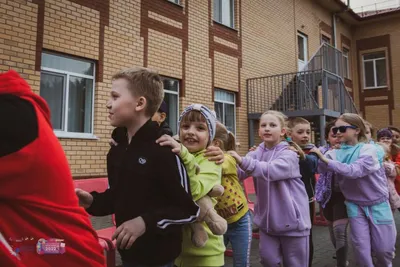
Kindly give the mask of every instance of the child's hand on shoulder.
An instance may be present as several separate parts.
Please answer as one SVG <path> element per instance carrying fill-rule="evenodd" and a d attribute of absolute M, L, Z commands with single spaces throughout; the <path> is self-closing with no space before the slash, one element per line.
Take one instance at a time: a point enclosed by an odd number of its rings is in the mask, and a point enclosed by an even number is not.
<path fill-rule="evenodd" d="M 224 161 L 224 153 L 219 147 L 215 146 L 208 146 L 204 155 L 209 161 L 213 161 L 218 165 L 222 164 Z"/>
<path fill-rule="evenodd" d="M 291 146 L 289 146 L 288 149 L 296 153 L 298 157 L 300 157 L 299 152 L 295 147 Z"/>
<path fill-rule="evenodd" d="M 315 147 L 311 149 L 310 152 L 311 153 L 315 153 L 320 159 L 322 161 L 326 163 L 328 163 L 328 160 L 322 153 L 319 149 L 320 148 Z"/>
<path fill-rule="evenodd" d="M 257 146 L 255 145 L 249 148 L 249 152 L 255 151 L 257 148 Z"/>
<path fill-rule="evenodd" d="M 157 143 L 161 146 L 169 146 L 172 148 L 172 152 L 178 155 L 180 155 L 181 151 L 181 144 L 177 142 L 174 138 L 168 135 L 163 135 L 158 139 L 156 140 L 156 144 Z"/>
<path fill-rule="evenodd" d="M 239 154 L 235 151 L 228 151 L 227 153 L 233 157 L 233 159 L 234 157 L 238 165 L 239 163 L 239 166 L 242 162 L 242 157 L 238 155 Z"/>
<path fill-rule="evenodd" d="M 340 144 L 336 144 L 332 146 L 331 145 L 330 149 L 340 149 Z"/>

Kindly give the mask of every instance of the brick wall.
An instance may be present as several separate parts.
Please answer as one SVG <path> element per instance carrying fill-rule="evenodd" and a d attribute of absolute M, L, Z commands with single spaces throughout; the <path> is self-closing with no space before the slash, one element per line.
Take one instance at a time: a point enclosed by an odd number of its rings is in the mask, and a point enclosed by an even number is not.
<path fill-rule="evenodd" d="M 400 71 L 400 16 L 397 15 L 379 20 L 373 20 L 368 23 L 363 24 L 354 28 L 353 41 L 353 47 L 361 47 L 361 51 L 354 49 L 352 54 L 353 58 L 353 81 L 356 95 L 355 98 L 360 108 L 364 107 L 363 116 L 376 127 L 380 128 L 385 127 L 391 124 L 400 126 L 400 116 L 397 115 L 400 108 L 400 78 L 398 74 Z M 364 94 L 360 96 L 363 91 L 361 54 L 363 52 L 362 47 L 366 47 L 374 49 L 387 49 L 390 58 L 387 58 L 388 63 L 388 79 L 389 87 L 385 89 L 369 89 L 364 90 Z M 384 47 L 383 40 L 388 39 L 388 47 Z"/>

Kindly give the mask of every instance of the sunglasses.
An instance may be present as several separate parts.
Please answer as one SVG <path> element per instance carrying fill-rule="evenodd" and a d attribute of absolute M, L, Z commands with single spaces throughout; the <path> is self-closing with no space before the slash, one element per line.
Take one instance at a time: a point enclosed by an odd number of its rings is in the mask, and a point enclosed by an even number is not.
<path fill-rule="evenodd" d="M 340 133 L 344 133 L 348 130 L 346 129 L 357 129 L 357 127 L 351 125 L 349 126 L 341 126 L 332 128 L 333 135 L 334 134 L 336 135 L 339 131 Z"/>

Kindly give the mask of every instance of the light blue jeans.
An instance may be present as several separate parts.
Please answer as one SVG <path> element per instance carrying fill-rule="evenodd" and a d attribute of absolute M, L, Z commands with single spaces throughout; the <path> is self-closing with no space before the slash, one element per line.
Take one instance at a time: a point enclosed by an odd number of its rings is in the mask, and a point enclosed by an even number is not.
<path fill-rule="evenodd" d="M 251 216 L 249 211 L 240 219 L 236 222 L 228 224 L 228 229 L 224 236 L 224 242 L 226 247 L 230 243 L 231 243 L 233 255 L 233 267 L 250 267 L 250 253 L 252 237 L 252 223 Z"/>
<path fill-rule="evenodd" d="M 123 262 L 123 267 L 151 267 L 146 265 L 136 264 L 132 264 L 127 262 Z M 150 266 L 152 267 L 174 267 L 174 262 L 172 262 L 170 263 L 164 265 L 156 266 Z"/>

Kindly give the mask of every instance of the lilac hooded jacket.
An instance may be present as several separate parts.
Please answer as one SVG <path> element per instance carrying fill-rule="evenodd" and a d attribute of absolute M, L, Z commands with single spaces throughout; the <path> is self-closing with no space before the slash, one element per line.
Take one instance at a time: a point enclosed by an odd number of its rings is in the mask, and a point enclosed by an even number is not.
<path fill-rule="evenodd" d="M 330 150 L 325 155 L 329 162 L 327 164 L 319 160 L 319 172 L 334 171 L 341 190 L 346 200 L 361 206 L 371 206 L 388 200 L 388 191 L 387 180 L 383 166 L 380 165 L 378 158 L 378 152 L 376 146 L 373 144 L 365 144 L 361 149 L 358 159 L 351 164 L 343 163 L 336 161 L 336 150 Z"/>
<path fill-rule="evenodd" d="M 265 147 L 264 143 L 260 144 L 255 151 L 251 152 L 243 158 L 240 167 L 243 171 L 239 171 L 239 177 L 242 179 L 249 176 L 253 176 L 257 186 L 257 202 L 255 208 L 255 212 L 254 223 L 260 227 L 260 229 L 269 234 L 283 236 L 308 236 L 310 232 L 311 224 L 309 213 L 309 203 L 304 184 L 301 179 L 299 167 L 299 160 L 296 153 L 288 149 L 289 146 L 287 142 L 282 142 L 270 149 Z"/>

